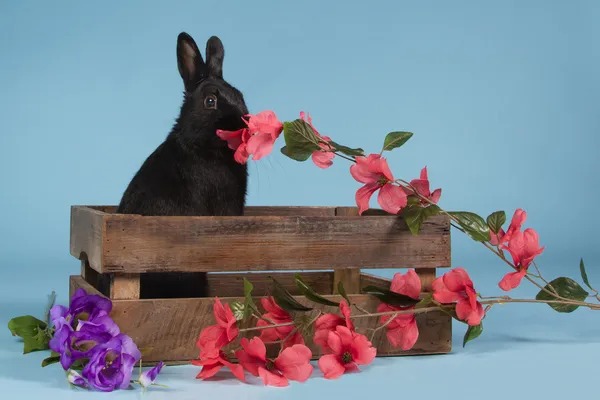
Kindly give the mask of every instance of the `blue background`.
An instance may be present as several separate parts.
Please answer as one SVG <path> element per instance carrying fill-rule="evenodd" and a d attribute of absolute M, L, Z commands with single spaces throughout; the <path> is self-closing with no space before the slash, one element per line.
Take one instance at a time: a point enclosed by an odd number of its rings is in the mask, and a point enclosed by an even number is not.
<path fill-rule="evenodd" d="M 535 228 L 547 250 L 538 258 L 546 276 L 578 276 L 579 257 L 586 259 L 591 281 L 600 284 L 596 202 L 600 194 L 598 146 L 600 89 L 600 3 L 596 1 L 343 1 L 200 1 L 54 2 L 15 0 L 0 2 L 0 170 L 2 222 L 0 229 L 0 322 L 21 314 L 42 315 L 46 293 L 56 289 L 61 303 L 67 303 L 68 275 L 79 272 L 79 262 L 69 255 L 69 207 L 73 204 L 117 204 L 131 176 L 170 130 L 181 104 L 183 86 L 176 68 L 175 47 L 179 31 L 191 33 L 203 51 L 207 37 L 218 35 L 225 45 L 224 77 L 244 92 L 251 113 L 272 108 L 282 120 L 296 119 L 300 110 L 310 111 L 319 130 L 339 142 L 377 153 L 387 131 L 406 130 L 416 133 L 411 142 L 387 157 L 395 176 L 411 179 L 427 164 L 433 188 L 444 188 L 440 205 L 447 210 L 470 210 L 484 215 L 501 208 L 510 216 L 520 206 L 530 214 L 526 226 Z M 332 382 L 323 380 L 318 370 L 310 381 L 284 390 L 226 382 L 195 381 L 196 367 L 165 368 L 161 380 L 172 389 L 148 392 L 147 398 L 249 398 L 359 398 L 375 394 L 380 396 L 468 398 L 518 398 L 533 393 L 535 398 L 585 397 L 591 394 L 600 353 L 598 317 L 583 309 L 564 316 L 543 305 L 509 305 L 495 308 L 486 321 L 486 333 L 462 349 L 463 326 L 455 325 L 453 355 L 378 359 L 362 373 Z M 350 177 L 346 161 L 336 159 L 333 167 L 325 171 L 287 159 L 279 153 L 283 138 L 270 157 L 250 165 L 249 205 L 352 205 L 358 184 Z M 7 397 L 85 398 L 69 389 L 58 366 L 41 369 L 38 364 L 47 354 L 20 355 L 21 346 L 4 327 L 0 332 L 0 386 Z M 507 269 L 483 249 L 455 231 L 453 237 L 453 265 L 467 267 L 481 293 L 500 294 L 496 284 Z M 535 296 L 534 289 L 524 284 L 513 296 Z M 138 394 L 123 391 L 114 397 L 137 398 Z M 380 271 L 390 277 L 395 271 Z"/>

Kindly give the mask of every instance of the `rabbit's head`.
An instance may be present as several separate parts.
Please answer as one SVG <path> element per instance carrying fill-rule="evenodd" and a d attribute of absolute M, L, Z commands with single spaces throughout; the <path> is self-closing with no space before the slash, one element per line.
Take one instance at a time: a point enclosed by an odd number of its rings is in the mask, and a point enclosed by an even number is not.
<path fill-rule="evenodd" d="M 177 54 L 178 68 L 185 87 L 184 101 L 178 123 L 180 127 L 180 134 L 187 139 L 195 142 L 210 143 L 217 145 L 226 146 L 226 142 L 216 136 L 216 129 L 233 131 L 246 127 L 242 117 L 249 113 L 241 92 L 224 80 L 222 75 L 224 55 L 224 47 L 219 37 L 213 36 L 206 43 L 205 62 L 194 40 L 188 33 L 183 32 L 178 35 L 177 48 Z"/>

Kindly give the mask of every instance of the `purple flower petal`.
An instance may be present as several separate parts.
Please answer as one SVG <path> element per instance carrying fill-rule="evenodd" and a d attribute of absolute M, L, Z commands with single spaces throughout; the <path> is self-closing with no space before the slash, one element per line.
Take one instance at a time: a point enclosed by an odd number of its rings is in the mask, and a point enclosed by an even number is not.
<path fill-rule="evenodd" d="M 67 378 L 70 383 L 76 386 L 80 386 L 86 388 L 87 388 L 87 384 L 85 380 L 77 371 L 71 370 L 70 370 Z"/>
<path fill-rule="evenodd" d="M 84 314 L 91 315 L 94 311 L 103 310 L 109 315 L 112 309 L 112 302 L 108 299 L 98 295 L 87 295 L 74 298 L 72 298 L 71 305 L 69 309 L 69 314 L 79 318 L 80 314 Z"/>
<path fill-rule="evenodd" d="M 139 379 L 139 383 L 144 387 L 146 387 L 150 386 L 154 383 L 164 364 L 161 360 L 156 366 L 151 369 L 147 371 L 142 373 Z"/>
<path fill-rule="evenodd" d="M 65 307 L 61 305 L 54 305 L 50 310 L 50 320 L 57 330 L 61 328 L 58 325 L 62 320 L 63 324 L 68 313 L 68 309 Z"/>

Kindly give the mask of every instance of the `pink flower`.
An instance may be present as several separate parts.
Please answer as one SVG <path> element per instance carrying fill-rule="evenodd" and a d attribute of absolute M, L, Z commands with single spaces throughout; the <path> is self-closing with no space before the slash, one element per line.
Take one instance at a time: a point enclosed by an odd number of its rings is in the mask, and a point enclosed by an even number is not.
<path fill-rule="evenodd" d="M 432 203 L 437 204 L 441 196 L 442 189 L 437 189 L 432 192 L 430 190 L 430 183 L 428 177 L 427 167 L 424 167 L 421 171 L 419 179 L 414 179 L 410 181 L 411 186 L 415 188 L 416 192 L 420 195 L 430 200 Z M 412 189 L 403 187 L 404 192 L 408 195 L 414 195 L 414 191 Z M 429 204 L 422 200 L 421 199 L 421 203 Z"/>
<path fill-rule="evenodd" d="M 247 146 L 248 153 L 252 154 L 255 161 L 271 153 L 274 143 L 281 133 L 283 129 L 283 125 L 277 118 L 273 111 L 263 111 L 255 115 L 248 115 L 249 119 L 247 123 L 249 131 L 252 136 L 248 139 Z"/>
<path fill-rule="evenodd" d="M 367 365 L 371 363 L 376 355 L 376 348 L 372 347 L 372 343 L 364 335 L 351 331 L 346 326 L 338 325 L 335 331 L 330 331 L 328 337 L 328 346 L 331 350 L 331 354 L 324 355 L 318 360 L 318 365 L 323 374 L 326 379 L 334 379 L 338 378 L 346 372 L 354 372 L 359 370 L 357 365 Z"/>
<path fill-rule="evenodd" d="M 496 234 L 490 230 L 491 238 L 490 243 L 494 246 L 498 246 L 505 243 L 508 243 L 515 232 L 519 231 L 526 220 L 527 215 L 525 211 L 521 209 L 517 209 L 514 214 L 511 221 L 509 228 L 506 232 L 502 229 L 499 230 L 498 234 Z"/>
<path fill-rule="evenodd" d="M 233 375 L 241 381 L 245 381 L 244 371 L 241 365 L 231 363 L 226 357 L 223 351 L 219 351 L 210 357 L 201 358 L 200 360 L 192 360 L 191 363 L 197 366 L 202 366 L 202 370 L 195 378 L 204 380 L 214 376 L 218 371 L 225 367 L 229 368 Z"/>
<path fill-rule="evenodd" d="M 248 121 L 242 118 L 248 127 L 235 131 L 229 131 L 217 130 L 216 135 L 222 139 L 227 141 L 228 147 L 235 151 L 234 158 L 238 163 L 242 164 L 246 163 L 250 155 L 256 161 L 271 153 L 274 143 L 281 133 L 283 129 L 283 125 L 277 118 L 273 111 L 263 111 L 255 115 L 247 114 Z"/>
<path fill-rule="evenodd" d="M 517 209 L 513 215 L 510 226 L 509 227 L 505 234 L 504 233 L 500 239 L 499 237 L 499 243 L 501 244 L 509 242 L 514 234 L 520 231 L 522 226 L 526 222 L 527 215 L 525 211 L 521 209 Z"/>
<path fill-rule="evenodd" d="M 304 340 L 301 334 L 297 331 L 290 336 L 289 335 L 295 328 L 293 325 L 283 326 L 284 327 L 270 328 L 261 330 L 261 339 L 267 342 L 271 342 L 281 340 L 288 338 L 284 344 L 284 348 L 297 344 L 304 344 Z M 291 315 L 277 305 L 272 297 L 262 298 L 261 303 L 263 307 L 267 312 L 262 317 L 278 325 L 293 322 Z M 262 319 L 257 322 L 257 326 L 267 326 L 272 324 Z"/>
<path fill-rule="evenodd" d="M 325 169 L 329 167 L 333 164 L 333 159 L 336 155 L 332 152 L 332 148 L 330 145 L 323 143 L 318 143 L 321 150 L 317 150 L 312 153 L 311 157 L 314 164 L 320 168 Z M 305 114 L 302 110 L 300 113 L 300 118 L 305 121 L 310 125 L 314 132 L 317 137 L 327 142 L 331 142 L 331 138 L 325 136 L 321 136 L 312 123 L 312 119 L 308 113 L 306 113 L 307 119 L 305 119 Z"/>
<path fill-rule="evenodd" d="M 356 163 L 350 167 L 350 171 L 354 179 L 366 185 L 357 190 L 355 198 L 359 209 L 359 215 L 369 208 L 370 197 L 379 189 L 378 202 L 382 209 L 391 214 L 397 214 L 401 209 L 407 205 L 407 197 L 405 193 L 399 186 L 393 185 L 394 178 L 385 159 L 376 154 L 371 154 L 367 157 L 363 157 L 359 156 L 355 157 Z"/>
<path fill-rule="evenodd" d="M 238 336 L 239 331 L 235 317 L 228 304 L 223 305 L 216 296 L 213 308 L 214 317 L 217 324 L 206 328 L 202 331 L 196 344 L 201 351 L 201 358 L 215 358 L 221 348 L 230 343 Z"/>
<path fill-rule="evenodd" d="M 250 137 L 250 133 L 248 129 L 244 128 L 236 131 L 227 131 L 217 130 L 217 136 L 224 140 L 228 141 L 228 147 L 235 151 L 234 156 L 235 161 L 241 164 L 246 163 L 249 157 L 249 154 L 247 148 L 247 143 Z"/>
<path fill-rule="evenodd" d="M 445 304 L 456 302 L 456 314 L 459 319 L 465 321 L 472 326 L 479 325 L 484 315 L 484 311 L 482 306 L 477 300 L 477 295 L 472 282 L 468 274 L 464 269 L 459 267 L 448 272 L 441 277 L 434 280 L 432 287 L 434 292 L 433 299 L 439 302 Z"/>
<path fill-rule="evenodd" d="M 335 330 L 337 326 L 346 326 L 349 330 L 354 331 L 354 325 L 351 319 L 351 310 L 346 301 L 342 300 L 339 306 L 342 316 L 335 314 L 324 314 L 315 321 L 315 332 L 313 341 L 322 348 L 323 353 L 327 353 L 331 350 L 327 345 L 329 332 Z"/>
<path fill-rule="evenodd" d="M 517 271 L 506 274 L 499 284 L 500 288 L 505 291 L 510 291 L 518 286 L 523 278 L 527 273 L 527 269 L 533 261 L 535 257 L 542 253 L 546 246 L 540 248 L 538 235 L 533 229 L 529 228 L 522 232 L 519 230 L 513 231 L 508 246 L 502 244 L 502 248 L 510 252 L 513 259 L 514 267 Z"/>
<path fill-rule="evenodd" d="M 417 340 L 419 335 L 415 314 L 397 314 L 394 318 L 386 327 L 387 331 L 386 335 L 390 343 L 395 347 L 401 347 L 404 351 L 409 350 L 413 347 Z M 392 291 L 415 299 L 419 299 L 421 288 L 421 283 L 420 279 L 414 270 L 409 270 L 406 274 L 396 273 L 393 278 L 390 289 Z M 384 312 L 415 309 L 415 306 L 405 307 L 393 306 L 383 303 L 378 306 L 378 312 Z M 381 317 L 380 323 L 384 324 L 393 316 L 391 315 Z"/>
<path fill-rule="evenodd" d="M 312 353 L 307 346 L 297 344 L 283 350 L 275 360 L 271 360 L 266 357 L 266 347 L 262 340 L 256 336 L 250 341 L 246 338 L 241 339 L 241 345 L 243 349 L 236 352 L 236 356 L 243 368 L 251 374 L 261 378 L 264 384 L 274 386 L 282 387 L 288 385 L 288 380 L 292 380 L 303 382 L 309 378 L 313 371 L 313 367 L 310 363 Z"/>

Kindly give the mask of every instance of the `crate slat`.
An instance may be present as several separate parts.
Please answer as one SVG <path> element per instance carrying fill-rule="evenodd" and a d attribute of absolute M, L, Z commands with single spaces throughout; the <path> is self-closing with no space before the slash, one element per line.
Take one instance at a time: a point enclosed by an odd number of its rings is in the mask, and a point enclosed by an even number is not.
<path fill-rule="evenodd" d="M 412 235 L 401 218 L 374 211 L 362 217 L 354 216 L 331 215 L 332 208 L 285 208 L 270 207 L 268 211 L 255 209 L 264 215 L 233 217 L 163 217 L 114 214 L 84 206 L 74 206 L 72 210 L 71 229 L 71 254 L 78 258 L 86 255 L 92 268 L 101 273 L 194 272 L 305 270 L 325 270 L 345 268 L 373 269 L 378 268 L 444 268 L 450 266 L 450 222 L 446 216 L 434 216 L 425 221 L 419 236 Z M 313 214 L 306 216 L 295 215 L 309 210 Z"/>
<path fill-rule="evenodd" d="M 213 316 L 214 298 L 183 299 L 114 300 L 111 315 L 123 333 L 130 335 L 139 348 L 152 348 L 152 351 L 144 357 L 144 365 L 151 365 L 163 360 L 168 364 L 185 364 L 199 356 L 195 343 L 201 330 L 215 323 Z M 420 332 L 418 341 L 412 349 L 407 351 L 392 347 L 387 340 L 383 329 L 374 336 L 373 344 L 377 349 L 377 356 L 393 356 L 427 354 L 443 354 L 451 351 L 451 317 L 441 312 L 431 312 L 417 315 L 417 322 Z M 355 294 L 349 296 L 352 302 L 369 311 L 375 312 L 379 301 L 366 295 Z M 101 294 L 79 276 L 70 276 L 70 291 L 72 295 L 77 288 L 83 288 L 90 294 Z M 354 319 L 358 331 L 364 328 L 374 328 L 378 323 L 377 318 Z M 314 313 L 318 310 L 325 312 L 337 312 L 336 308 L 309 303 L 301 296 L 296 296 L 297 301 L 315 307 Z M 309 339 L 305 342 L 312 350 L 314 360 L 320 356 L 320 349 Z M 239 297 L 222 297 L 221 302 L 244 301 Z M 341 300 L 339 295 L 327 295 L 324 297 L 337 301 Z"/>

